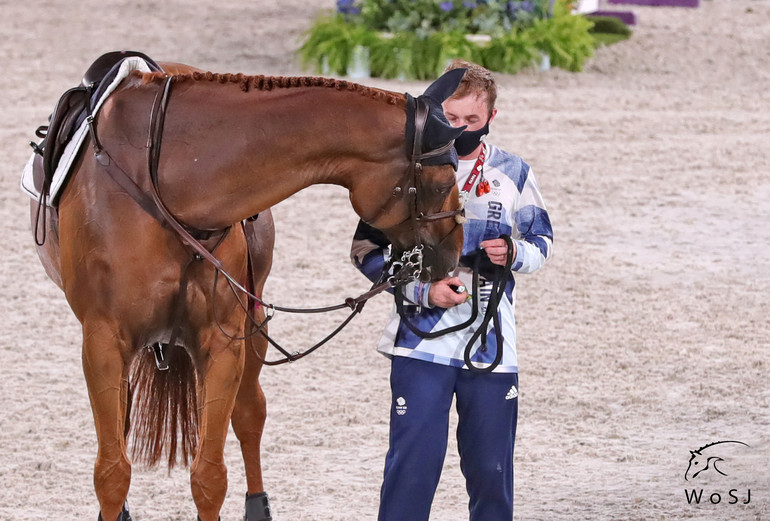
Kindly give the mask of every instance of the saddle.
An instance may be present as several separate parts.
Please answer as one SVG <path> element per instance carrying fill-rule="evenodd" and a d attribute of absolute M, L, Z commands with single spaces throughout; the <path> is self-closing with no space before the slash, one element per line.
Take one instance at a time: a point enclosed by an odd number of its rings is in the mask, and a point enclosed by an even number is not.
<path fill-rule="evenodd" d="M 33 175 L 35 188 L 41 193 L 41 200 L 47 198 L 55 170 L 67 144 L 85 119 L 91 116 L 95 104 L 101 97 L 104 89 L 117 74 L 121 62 L 127 57 L 139 57 L 146 61 L 152 71 L 162 71 L 161 66 L 141 52 L 131 51 L 114 51 L 102 55 L 87 69 L 80 84 L 68 90 L 61 96 L 49 118 L 49 124 L 39 127 L 34 134 L 43 141 L 39 143 L 29 142 L 35 153 L 35 159 L 33 165 Z"/>

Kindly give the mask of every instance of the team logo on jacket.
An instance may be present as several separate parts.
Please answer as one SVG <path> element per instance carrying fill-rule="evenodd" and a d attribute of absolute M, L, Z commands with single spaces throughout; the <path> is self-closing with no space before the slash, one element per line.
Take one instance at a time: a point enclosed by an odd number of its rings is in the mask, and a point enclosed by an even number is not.
<path fill-rule="evenodd" d="M 487 216 L 487 220 L 496 221 L 500 221 L 502 217 L 502 212 L 503 206 L 501 202 L 497 201 L 490 201 L 488 204 Z"/>
<path fill-rule="evenodd" d="M 398 397 L 396 400 L 396 413 L 399 415 L 405 415 L 407 411 L 406 400 L 402 397 Z"/>
<path fill-rule="evenodd" d="M 507 400 L 511 400 L 517 397 L 518 396 L 518 392 L 515 385 L 511 387 L 511 388 L 508 392 L 505 398 Z"/>

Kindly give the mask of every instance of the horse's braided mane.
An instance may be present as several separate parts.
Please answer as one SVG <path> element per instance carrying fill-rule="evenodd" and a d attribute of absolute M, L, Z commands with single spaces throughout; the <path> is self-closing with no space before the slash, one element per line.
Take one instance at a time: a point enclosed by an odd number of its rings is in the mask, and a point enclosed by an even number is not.
<path fill-rule="evenodd" d="M 194 72 L 185 74 L 172 75 L 172 82 L 199 81 L 217 82 L 222 84 L 231 83 L 238 84 L 243 91 L 247 92 L 251 90 L 266 91 L 277 89 L 300 87 L 316 87 L 331 88 L 341 91 L 345 90 L 359 93 L 363 96 L 383 101 L 392 104 L 397 104 L 400 98 L 397 94 L 383 90 L 366 86 L 349 81 L 319 77 L 294 77 L 274 76 L 234 74 L 224 74 L 208 72 Z"/>
<path fill-rule="evenodd" d="M 706 448 L 710 447 L 717 444 L 724 443 L 739 443 L 748 446 L 748 445 L 742 442 L 733 440 L 720 440 L 722 441 L 718 441 L 707 444 L 692 452 L 699 452 Z"/>

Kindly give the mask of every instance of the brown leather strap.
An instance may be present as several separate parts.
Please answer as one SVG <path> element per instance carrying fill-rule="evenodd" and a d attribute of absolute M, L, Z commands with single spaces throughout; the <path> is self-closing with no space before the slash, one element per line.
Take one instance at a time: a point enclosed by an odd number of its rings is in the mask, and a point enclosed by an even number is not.
<path fill-rule="evenodd" d="M 394 285 L 392 279 L 386 279 L 388 280 L 375 285 L 368 291 L 355 298 L 347 298 L 345 301 L 346 305 L 352 309 L 360 312 L 364 304 L 371 298 L 395 286 Z"/>
<path fill-rule="evenodd" d="M 112 158 L 106 150 L 102 149 L 96 156 L 98 162 L 107 172 L 111 179 L 128 193 L 139 205 L 142 209 L 160 223 L 165 225 L 166 221 L 163 214 L 159 210 L 152 198 L 145 193 Z"/>
<path fill-rule="evenodd" d="M 207 260 L 218 270 L 224 270 L 220 261 L 189 232 L 194 229 L 181 223 L 168 209 L 160 196 L 158 184 L 158 169 L 166 110 L 171 91 L 172 77 L 167 76 L 164 80 L 161 90 L 156 97 L 151 114 L 151 124 L 147 142 L 148 152 L 148 166 L 152 183 L 151 197 L 162 218 L 160 222 L 164 223 L 179 236 L 181 241 L 199 255 Z M 194 230 L 199 233 L 211 235 L 225 232 L 222 230 Z"/>
<path fill-rule="evenodd" d="M 374 219 L 367 222 L 370 226 L 381 215 L 389 211 L 406 189 L 412 197 L 412 201 L 410 205 L 410 214 L 399 225 L 411 220 L 418 224 L 422 222 L 431 222 L 443 219 L 455 217 L 464 213 L 463 209 L 445 211 L 426 215 L 420 210 L 416 193 L 419 181 L 419 177 L 422 172 L 422 160 L 444 154 L 454 146 L 454 139 L 438 149 L 422 153 L 422 143 L 424 130 L 429 114 L 429 107 L 418 97 L 415 101 L 415 128 L 411 150 L 410 165 L 394 189 L 392 195 L 378 211 Z"/>
<path fill-rule="evenodd" d="M 430 222 L 440 220 L 442 219 L 455 217 L 463 214 L 462 208 L 457 210 L 450 210 L 427 215 L 421 213 L 415 217 L 415 220 L 419 222 Z"/>

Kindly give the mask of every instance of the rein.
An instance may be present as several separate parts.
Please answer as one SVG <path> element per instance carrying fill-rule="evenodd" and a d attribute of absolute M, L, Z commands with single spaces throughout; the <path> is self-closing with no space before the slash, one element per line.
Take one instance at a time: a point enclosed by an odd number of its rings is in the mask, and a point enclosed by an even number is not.
<path fill-rule="evenodd" d="M 505 292 L 505 288 L 513 261 L 513 245 L 511 237 L 506 234 L 499 237 L 505 240 L 507 247 L 506 262 L 504 266 L 496 266 L 495 275 L 490 296 L 484 316 L 481 323 L 467 342 L 464 351 L 464 361 L 469 370 L 476 373 L 488 373 L 493 371 L 500 363 L 502 359 L 504 342 L 498 309 Z M 406 325 L 408 329 L 420 338 L 432 339 L 467 328 L 475 322 L 478 316 L 479 309 L 478 298 L 480 256 L 477 256 L 473 267 L 473 303 L 471 315 L 469 319 L 460 324 L 448 327 L 438 331 L 422 331 L 409 320 L 403 304 L 404 297 L 400 287 L 395 287 L 396 299 L 396 308 L 402 323 Z M 489 322 L 493 323 L 497 345 L 497 350 L 493 361 L 488 367 L 478 367 L 471 361 L 471 352 L 476 341 L 481 337 L 481 345 L 479 349 L 486 351 L 486 336 Z"/>
<path fill-rule="evenodd" d="M 184 305 L 187 269 L 196 261 L 206 260 L 215 270 L 212 308 L 216 308 L 216 290 L 219 274 L 226 279 L 239 304 L 256 330 L 242 337 L 235 337 L 226 332 L 217 321 L 220 331 L 231 339 L 244 339 L 257 332 L 264 336 L 285 358 L 270 361 L 258 356 L 265 365 L 277 365 L 298 360 L 316 350 L 342 330 L 363 307 L 370 298 L 393 287 L 418 279 L 422 273 L 422 244 L 418 228 L 424 223 L 462 215 L 463 209 L 447 211 L 426 215 L 420 210 L 417 195 L 417 187 L 422 169 L 422 160 L 446 153 L 453 147 L 453 140 L 436 150 L 422 153 L 422 137 L 429 109 L 421 99 L 416 99 L 415 116 L 415 131 L 409 168 L 393 192 L 394 197 L 403 191 L 402 185 L 409 185 L 407 192 L 413 198 L 408 219 L 415 223 L 416 247 L 403 253 L 398 272 L 384 281 L 374 284 L 369 290 L 355 298 L 346 298 L 342 304 L 318 308 L 293 308 L 277 306 L 267 303 L 246 288 L 231 276 L 213 252 L 224 239 L 231 227 L 221 230 L 198 230 L 184 224 L 171 213 L 162 200 L 159 192 L 158 169 L 166 111 L 171 93 L 172 78 L 167 75 L 154 101 L 150 117 L 147 146 L 148 168 L 153 188 L 149 197 L 102 146 L 97 137 L 95 119 L 91 116 L 88 121 L 95 156 L 98 162 L 116 183 L 120 186 L 151 216 L 174 232 L 182 243 L 193 251 L 193 256 L 183 269 L 180 289 L 175 298 L 171 339 L 176 340 L 181 322 L 181 311 Z M 302 352 L 290 353 L 273 340 L 264 330 L 275 311 L 294 313 L 322 313 L 347 308 L 352 310 L 349 316 L 333 331 L 318 343 Z M 257 321 L 238 295 L 240 292 L 267 310 L 265 319 L 261 323 Z M 200 241 L 219 235 L 216 245 L 210 251 Z M 379 211 L 386 212 L 396 199 L 391 197 Z"/>

